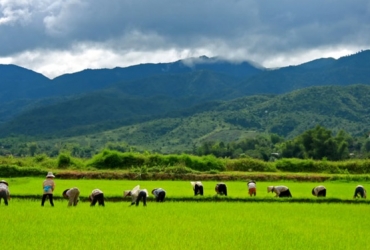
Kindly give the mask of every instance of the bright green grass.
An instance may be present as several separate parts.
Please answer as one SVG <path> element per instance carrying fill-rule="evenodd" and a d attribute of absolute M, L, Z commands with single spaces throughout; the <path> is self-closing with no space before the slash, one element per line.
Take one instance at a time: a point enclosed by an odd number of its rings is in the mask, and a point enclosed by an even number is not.
<path fill-rule="evenodd" d="M 15 200 L 7 207 L 0 205 L 0 218 L 1 222 L 0 233 L 3 237 L 1 244 L 1 249 L 158 249 L 298 249 L 302 250 L 309 249 L 317 250 L 322 249 L 370 249 L 370 242 L 367 237 L 370 233 L 370 219 L 368 215 L 369 205 L 321 204 L 255 203 L 179 203 L 175 202 L 161 203 L 149 203 L 147 207 L 128 207 L 126 203 L 107 203 L 105 207 L 97 207 L 91 208 L 88 203 L 80 203 L 76 208 L 66 208 L 66 202 L 56 201 L 54 209 L 48 205 L 41 207 L 39 203 L 23 200 Z"/>
<path fill-rule="evenodd" d="M 193 191 L 189 181 L 144 181 L 140 180 L 136 181 L 120 180 L 67 180 L 55 179 L 56 187 L 54 195 L 59 197 L 66 188 L 77 187 L 80 189 L 82 197 L 88 197 L 93 189 L 98 188 L 102 190 L 107 197 L 117 197 L 122 196 L 124 190 L 131 189 L 136 185 L 140 184 L 141 188 L 146 188 L 150 193 L 153 188 L 161 187 L 165 189 L 168 197 L 182 197 L 193 196 Z M 294 198 L 314 198 L 311 193 L 312 188 L 318 185 L 324 185 L 327 189 L 327 198 L 352 199 L 356 185 L 361 184 L 366 188 L 370 183 L 342 182 L 327 182 L 323 183 L 297 182 L 257 182 L 257 198 L 263 198 L 274 197 L 272 193 L 267 193 L 267 186 L 272 185 L 285 185 L 289 187 Z M 9 189 L 11 194 L 24 195 L 35 195 L 42 194 L 42 183 L 44 179 L 40 178 L 14 178 L 6 180 L 9 182 Z M 249 197 L 246 182 L 234 181 L 236 182 L 226 182 L 228 189 L 228 196 L 233 197 Z M 203 181 L 204 190 L 205 196 L 215 196 L 214 186 L 218 183 L 215 181 Z"/>

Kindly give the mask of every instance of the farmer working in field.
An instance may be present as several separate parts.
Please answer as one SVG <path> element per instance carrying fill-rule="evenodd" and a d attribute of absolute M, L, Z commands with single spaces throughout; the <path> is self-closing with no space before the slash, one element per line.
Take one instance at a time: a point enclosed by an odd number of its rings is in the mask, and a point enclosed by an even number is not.
<path fill-rule="evenodd" d="M 10 198 L 10 193 L 8 188 L 8 184 L 5 180 L 1 180 L 0 183 L 0 202 L 1 204 L 1 199 L 5 200 L 4 201 L 4 203 L 7 207 L 8 205 L 8 201 Z"/>
<path fill-rule="evenodd" d="M 216 184 L 215 190 L 217 194 L 222 195 L 228 196 L 227 195 L 227 188 L 226 184 L 222 183 L 217 183 L 219 184 Z"/>
<path fill-rule="evenodd" d="M 251 197 L 253 195 L 256 196 L 256 182 L 254 180 L 250 180 L 250 182 L 249 180 L 247 184 L 248 188 L 248 192 Z"/>
<path fill-rule="evenodd" d="M 276 193 L 276 197 L 292 197 L 292 196 L 288 187 L 284 186 L 269 186 L 267 187 L 268 193 L 270 192 L 274 192 Z"/>
<path fill-rule="evenodd" d="M 319 197 L 326 197 L 326 188 L 324 186 L 320 185 L 321 186 L 318 186 L 312 189 L 312 195 Z"/>
<path fill-rule="evenodd" d="M 193 188 L 194 194 L 195 196 L 198 195 L 198 194 L 203 196 L 203 184 L 199 181 L 195 182 L 190 182 Z"/>
<path fill-rule="evenodd" d="M 148 191 L 145 189 L 140 189 L 140 185 L 136 185 L 132 190 L 128 190 L 124 191 L 124 197 L 129 196 L 133 197 L 132 198 L 132 201 L 130 205 L 131 206 L 135 204 L 136 202 L 136 206 L 138 206 L 141 199 L 143 201 L 143 205 L 146 206 L 146 203 L 148 195 Z"/>
<path fill-rule="evenodd" d="M 54 206 L 53 199 L 53 192 L 55 188 L 54 177 L 55 179 L 55 177 L 52 172 L 48 172 L 48 173 L 46 176 L 46 180 L 44 180 L 43 185 L 43 193 L 41 206 L 44 206 L 45 201 L 48 196 L 51 206 Z"/>
<path fill-rule="evenodd" d="M 156 202 L 164 202 L 164 201 L 166 194 L 165 190 L 161 188 L 155 188 L 157 189 L 153 189 L 151 193 L 155 196 Z"/>
<path fill-rule="evenodd" d="M 362 198 L 366 198 L 366 192 L 365 188 L 361 185 L 357 185 L 355 190 L 354 197 L 355 198 L 361 197 Z"/>
<path fill-rule="evenodd" d="M 89 197 L 90 203 L 91 201 L 90 206 L 95 206 L 96 202 L 98 202 L 99 206 L 105 206 L 104 200 L 104 196 L 103 192 L 99 189 L 94 189 Z"/>
<path fill-rule="evenodd" d="M 64 198 L 69 199 L 68 206 L 77 206 L 79 199 L 80 192 L 78 188 L 74 187 L 74 188 L 64 190 L 62 194 Z"/>

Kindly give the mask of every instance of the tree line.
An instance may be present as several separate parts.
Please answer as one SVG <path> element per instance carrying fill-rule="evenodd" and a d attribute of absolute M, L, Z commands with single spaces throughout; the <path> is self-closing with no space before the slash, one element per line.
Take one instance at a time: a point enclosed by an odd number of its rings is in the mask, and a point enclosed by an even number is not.
<path fill-rule="evenodd" d="M 275 134 L 271 134 L 267 136 L 259 136 L 255 138 L 247 138 L 237 142 L 226 143 L 209 141 L 201 143 L 203 144 L 192 152 L 197 155 L 204 155 L 211 154 L 217 157 L 223 157 L 236 158 L 249 157 L 261 159 L 266 161 L 273 160 L 280 158 L 295 158 L 320 160 L 325 159 L 333 161 L 345 160 L 351 158 L 370 158 L 370 139 L 367 135 L 362 138 L 354 138 L 341 129 L 335 136 L 332 131 L 322 126 L 318 125 L 314 128 L 306 131 L 300 135 L 290 140 L 286 140 L 282 137 Z"/>
<path fill-rule="evenodd" d="M 183 152 L 174 152 L 179 154 L 183 153 L 192 154 L 198 156 L 213 155 L 219 158 L 228 158 L 232 159 L 245 158 L 249 158 L 260 159 L 266 161 L 272 161 L 281 158 L 291 158 L 338 161 L 352 158 L 365 159 L 370 157 L 370 139 L 368 135 L 354 138 L 349 134 L 342 130 L 335 134 L 330 130 L 322 126 L 318 125 L 316 127 L 308 130 L 292 139 L 287 140 L 276 134 L 268 134 L 247 138 L 232 142 L 214 141 L 208 141 L 202 142 L 200 146 L 194 146 L 193 149 Z M 67 153 L 73 157 L 88 158 L 92 157 L 104 149 L 113 150 L 120 152 L 145 152 L 125 143 L 111 142 L 107 142 L 103 148 L 96 148 L 93 144 L 87 145 L 81 145 L 78 143 L 64 143 L 62 142 L 53 144 L 42 142 L 22 142 L 22 138 L 13 137 L 0 140 L 0 155 L 4 156 L 9 155 L 20 157 L 27 156 L 34 156 L 44 154 L 50 157 L 55 157 L 62 153 Z"/>

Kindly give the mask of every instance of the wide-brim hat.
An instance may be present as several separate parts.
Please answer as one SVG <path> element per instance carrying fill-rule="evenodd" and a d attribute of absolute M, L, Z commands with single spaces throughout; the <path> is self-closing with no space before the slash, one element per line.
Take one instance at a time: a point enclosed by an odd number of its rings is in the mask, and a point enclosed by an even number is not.
<path fill-rule="evenodd" d="M 274 187 L 275 186 L 268 186 L 267 189 L 268 192 L 272 192 L 272 191 Z"/>
<path fill-rule="evenodd" d="M 8 187 L 8 183 L 4 180 L 1 180 L 0 183 L 3 183 L 7 185 Z"/>
<path fill-rule="evenodd" d="M 52 172 L 48 172 L 48 175 L 47 173 L 46 178 L 55 178 L 55 177 Z"/>
<path fill-rule="evenodd" d="M 131 190 L 125 190 L 123 194 L 124 197 L 128 196 L 129 194 L 130 196 Z"/>

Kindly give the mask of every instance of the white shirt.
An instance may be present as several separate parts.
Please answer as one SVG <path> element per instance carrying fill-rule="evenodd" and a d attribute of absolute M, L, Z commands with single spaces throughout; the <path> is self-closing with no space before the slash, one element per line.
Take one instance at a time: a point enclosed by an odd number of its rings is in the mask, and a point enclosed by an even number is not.
<path fill-rule="evenodd" d="M 69 198 L 71 193 L 72 192 L 76 192 L 74 191 L 79 189 L 76 188 L 73 188 L 69 189 L 66 193 L 66 194 Z"/>
<path fill-rule="evenodd" d="M 249 189 L 254 188 L 256 188 L 256 184 L 253 182 L 248 183 L 247 185 Z"/>
<path fill-rule="evenodd" d="M 4 183 L 0 183 L 0 189 L 8 189 L 8 186 Z"/>
<path fill-rule="evenodd" d="M 314 188 L 314 192 L 315 196 L 317 196 L 319 192 L 326 189 L 324 186 L 318 186 Z"/>
<path fill-rule="evenodd" d="M 8 188 L 8 186 L 4 183 L 0 183 L 0 190 L 5 190 L 5 191 L 9 197 L 10 194 Z"/>
<path fill-rule="evenodd" d="M 104 194 L 103 193 L 102 191 L 98 189 L 94 189 L 92 192 L 91 196 L 93 197 L 100 194 Z"/>
<path fill-rule="evenodd" d="M 148 194 L 148 193 L 147 189 L 138 189 L 140 190 L 135 191 L 137 192 L 131 193 L 132 198 L 132 202 L 136 202 L 137 199 L 140 192 L 144 191 L 146 193 L 146 197 L 150 196 Z"/>
<path fill-rule="evenodd" d="M 288 187 L 284 186 L 275 186 L 273 192 L 275 192 L 277 196 L 281 194 L 280 193 L 285 191 L 289 189 Z"/>

